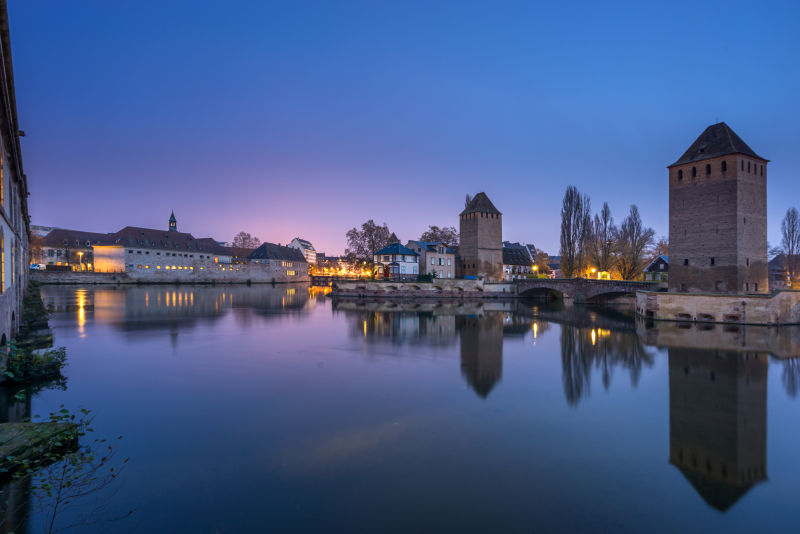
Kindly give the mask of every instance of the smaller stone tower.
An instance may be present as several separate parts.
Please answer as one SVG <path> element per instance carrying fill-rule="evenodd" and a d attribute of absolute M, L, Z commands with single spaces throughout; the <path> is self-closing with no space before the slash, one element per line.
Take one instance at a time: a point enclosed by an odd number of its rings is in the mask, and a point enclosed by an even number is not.
<path fill-rule="evenodd" d="M 177 231 L 177 221 L 173 211 L 169 219 L 169 231 Z"/>
<path fill-rule="evenodd" d="M 502 215 L 483 191 L 474 196 L 460 215 L 460 242 L 456 262 L 457 276 L 472 276 L 481 277 L 488 281 L 503 281 L 502 246 Z"/>

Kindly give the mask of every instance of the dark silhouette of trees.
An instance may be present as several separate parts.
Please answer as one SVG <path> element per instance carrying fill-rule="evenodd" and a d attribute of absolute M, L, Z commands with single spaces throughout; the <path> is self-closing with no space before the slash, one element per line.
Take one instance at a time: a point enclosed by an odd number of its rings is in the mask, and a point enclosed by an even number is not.
<path fill-rule="evenodd" d="M 618 262 L 618 271 L 623 280 L 634 280 L 640 277 L 645 266 L 645 252 L 652 245 L 655 233 L 653 229 L 643 226 L 637 206 L 632 204 L 629 214 L 619 228 L 617 240 Z"/>
<path fill-rule="evenodd" d="M 575 186 L 569 186 L 566 191 L 562 202 L 561 219 L 560 251 L 561 259 L 560 267 L 563 276 L 568 278 L 579 276 L 583 269 L 586 257 L 586 246 L 591 230 L 591 222 L 590 213 L 591 203 L 589 197 L 581 194 Z"/>
<path fill-rule="evenodd" d="M 459 234 L 455 227 L 440 227 L 431 225 L 420 237 L 418 241 L 429 242 L 441 242 L 453 249 L 457 248 L 459 244 Z"/>
<path fill-rule="evenodd" d="M 241 231 L 235 235 L 232 242 L 234 247 L 239 248 L 253 249 L 257 248 L 262 244 L 259 238 L 251 236 L 251 234 L 245 231 Z"/>
<path fill-rule="evenodd" d="M 791 286 L 796 288 L 797 282 L 798 272 L 800 265 L 800 261 L 798 261 L 798 255 L 800 255 L 800 215 L 795 207 L 788 209 L 784 218 L 781 223 L 782 243 L 782 251 L 784 258 L 784 267 L 787 273 L 791 278 Z"/>
<path fill-rule="evenodd" d="M 360 229 L 355 227 L 351 229 L 346 233 L 347 247 L 344 254 L 355 261 L 365 261 L 371 264 L 373 263 L 373 253 L 388 245 L 391 233 L 386 223 L 379 225 L 371 219 L 362 224 Z"/>
<path fill-rule="evenodd" d="M 593 226 L 589 239 L 589 244 L 588 251 L 590 260 L 599 271 L 611 271 L 615 263 L 615 239 L 618 231 L 607 202 L 605 202 L 600 212 L 595 214 Z"/>

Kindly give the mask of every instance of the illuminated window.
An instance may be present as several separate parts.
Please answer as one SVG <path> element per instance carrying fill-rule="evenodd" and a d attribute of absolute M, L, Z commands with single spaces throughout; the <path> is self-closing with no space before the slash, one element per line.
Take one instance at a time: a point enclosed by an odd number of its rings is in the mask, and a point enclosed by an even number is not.
<path fill-rule="evenodd" d="M 214 257 L 214 262 L 217 263 L 219 262 L 219 260 L 217 256 Z"/>
<path fill-rule="evenodd" d="M 293 270 L 290 270 L 286 271 L 287 276 L 295 276 L 296 272 Z"/>
<path fill-rule="evenodd" d="M 142 267 L 142 265 L 140 264 L 136 266 L 138 267 L 137 268 L 141 269 Z"/>
<path fill-rule="evenodd" d="M 157 264 L 156 269 L 161 269 L 161 267 L 162 266 L 158 265 Z"/>
<path fill-rule="evenodd" d="M 150 266 L 149 265 L 145 265 L 145 269 L 150 269 Z"/>

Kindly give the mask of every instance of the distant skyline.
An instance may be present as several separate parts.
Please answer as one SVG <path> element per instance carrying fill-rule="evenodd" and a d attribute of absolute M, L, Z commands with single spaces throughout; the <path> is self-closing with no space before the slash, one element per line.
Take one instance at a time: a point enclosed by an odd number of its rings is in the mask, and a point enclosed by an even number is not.
<path fill-rule="evenodd" d="M 800 205 L 797 174 L 800 164 L 799 110 L 800 6 L 787 2 L 552 3 L 382 2 L 229 2 L 147 1 L 128 3 L 101 1 L 10 0 L 9 16 L 24 167 L 29 181 L 31 223 L 109 233 L 127 225 L 165 228 L 174 209 L 179 230 L 228 242 L 242 229 L 266 241 L 287 244 L 294 236 L 310 240 L 318 251 L 339 255 L 346 248 L 345 231 L 370 219 L 386 224 L 404 241 L 418 238 L 428 225 L 456 226 L 465 195 L 485 191 L 504 216 L 503 239 L 531 243 L 551 254 L 558 254 L 561 197 L 569 184 L 591 196 L 593 212 L 608 201 L 617 224 L 636 203 L 646 225 L 667 236 L 667 169 L 708 125 L 725 120 L 757 154 L 768 159 L 768 240 L 774 246 L 780 244 L 780 222 L 788 207 Z"/>

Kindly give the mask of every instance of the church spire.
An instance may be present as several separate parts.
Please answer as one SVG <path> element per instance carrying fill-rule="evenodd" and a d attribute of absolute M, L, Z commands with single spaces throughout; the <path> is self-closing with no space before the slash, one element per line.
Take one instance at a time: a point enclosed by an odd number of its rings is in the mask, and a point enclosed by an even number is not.
<path fill-rule="evenodd" d="M 177 231 L 177 221 L 173 210 L 169 219 L 169 230 L 172 231 Z"/>

